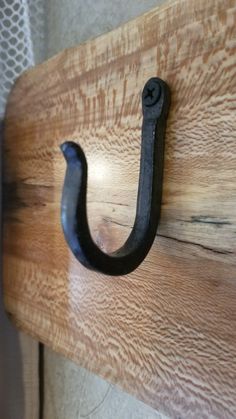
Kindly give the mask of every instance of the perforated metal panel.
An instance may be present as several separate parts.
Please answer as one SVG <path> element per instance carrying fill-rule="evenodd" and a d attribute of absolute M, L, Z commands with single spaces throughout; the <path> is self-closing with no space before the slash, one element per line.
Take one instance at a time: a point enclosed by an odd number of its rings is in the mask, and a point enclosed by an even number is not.
<path fill-rule="evenodd" d="M 0 0 L 0 117 L 3 117 L 7 97 L 13 83 L 18 76 L 27 68 L 33 65 L 43 58 L 45 41 L 44 8 L 44 0 Z M 34 44 L 37 43 L 37 57 L 35 54 Z"/>

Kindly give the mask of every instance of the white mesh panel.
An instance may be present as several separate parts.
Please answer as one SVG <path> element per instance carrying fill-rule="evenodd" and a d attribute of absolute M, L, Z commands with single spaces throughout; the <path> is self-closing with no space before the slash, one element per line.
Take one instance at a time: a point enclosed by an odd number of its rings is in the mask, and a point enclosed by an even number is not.
<path fill-rule="evenodd" d="M 44 24 L 44 0 L 0 0 L 0 117 L 3 117 L 7 97 L 13 83 L 18 76 L 27 68 L 42 60 L 44 53 L 44 35 L 45 31 Z M 34 43 L 37 42 L 37 57 L 34 52 Z"/>

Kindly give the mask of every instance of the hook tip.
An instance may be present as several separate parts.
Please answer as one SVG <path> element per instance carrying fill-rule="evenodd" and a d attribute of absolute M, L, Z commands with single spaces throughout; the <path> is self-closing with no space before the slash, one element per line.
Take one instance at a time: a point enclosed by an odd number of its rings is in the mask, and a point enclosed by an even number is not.
<path fill-rule="evenodd" d="M 78 152 L 77 150 L 77 146 L 74 142 L 70 141 L 67 141 L 60 145 L 60 148 L 66 160 L 69 160 L 74 158 L 77 157 Z"/>
<path fill-rule="evenodd" d="M 68 163 L 74 161 L 79 161 L 85 164 L 86 164 L 86 159 L 84 153 L 82 149 L 79 145 L 74 142 L 70 141 L 67 141 L 60 145 L 60 148 L 64 156 L 64 157 Z"/>
<path fill-rule="evenodd" d="M 63 154 L 66 154 L 67 153 L 69 148 L 72 148 L 70 147 L 74 144 L 70 141 L 65 141 L 64 143 L 60 145 L 60 148 Z"/>

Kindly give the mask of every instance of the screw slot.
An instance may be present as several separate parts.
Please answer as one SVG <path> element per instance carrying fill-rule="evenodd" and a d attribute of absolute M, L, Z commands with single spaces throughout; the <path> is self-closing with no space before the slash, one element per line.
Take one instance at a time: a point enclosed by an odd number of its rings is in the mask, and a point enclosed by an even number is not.
<path fill-rule="evenodd" d="M 143 102 L 145 106 L 151 106 L 155 105 L 158 101 L 161 95 L 161 87 L 159 83 L 159 82 L 154 79 L 151 79 L 146 85 L 144 88 L 143 93 Z"/>

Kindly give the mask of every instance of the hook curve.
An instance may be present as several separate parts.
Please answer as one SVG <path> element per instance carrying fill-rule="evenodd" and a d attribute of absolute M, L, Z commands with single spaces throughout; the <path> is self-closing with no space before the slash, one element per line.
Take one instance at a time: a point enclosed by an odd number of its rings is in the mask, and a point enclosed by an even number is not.
<path fill-rule="evenodd" d="M 170 92 L 167 84 L 159 78 L 150 78 L 143 88 L 142 98 L 143 118 L 139 182 L 136 211 L 136 215 L 132 231 L 123 246 L 114 252 L 107 254 L 102 251 L 92 239 L 88 223 L 86 205 L 87 181 L 87 163 L 85 155 L 81 147 L 76 143 L 69 141 L 62 144 L 60 148 L 67 162 L 67 166 L 62 195 L 61 206 L 61 222 L 65 238 L 71 250 L 77 259 L 87 268 L 109 275 L 126 275 L 137 268 L 147 255 L 155 238 L 157 227 L 159 222 L 161 205 L 163 173 L 164 145 L 165 128 L 170 104 Z"/>

